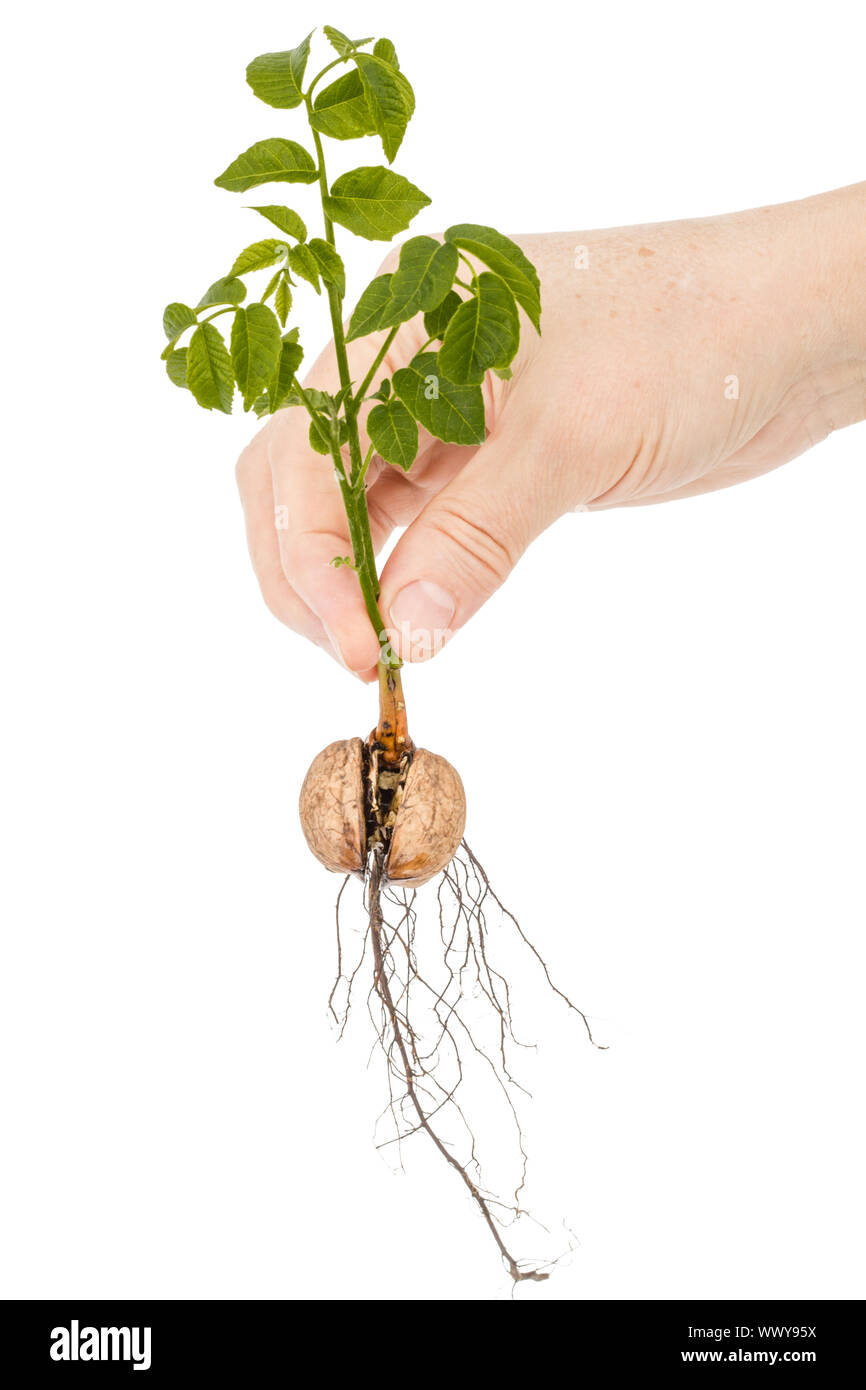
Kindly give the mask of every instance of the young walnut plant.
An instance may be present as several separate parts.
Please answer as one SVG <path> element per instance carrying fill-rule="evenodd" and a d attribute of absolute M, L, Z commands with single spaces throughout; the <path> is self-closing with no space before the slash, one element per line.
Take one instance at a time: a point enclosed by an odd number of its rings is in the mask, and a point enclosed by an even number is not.
<path fill-rule="evenodd" d="M 300 796 L 301 821 L 310 849 L 327 868 L 359 877 L 364 887 L 374 968 L 372 991 L 381 1008 L 379 1039 L 402 1094 L 390 1104 L 399 1138 L 423 1128 L 471 1191 L 514 1279 L 547 1277 L 519 1266 L 504 1246 L 491 1207 L 496 1205 L 473 1176 L 474 1156 L 462 1165 L 430 1126 L 430 1115 L 454 1104 L 454 1090 L 436 1080 L 434 1062 L 455 1039 L 465 965 L 452 969 L 448 959 L 466 934 L 466 960 L 475 959 L 480 987 L 492 1002 L 502 1033 L 497 1046 L 506 1080 L 504 1039 L 511 1034 L 507 986 L 487 962 L 482 902 L 491 890 L 469 848 L 461 872 L 448 868 L 462 841 L 466 804 L 459 775 L 443 757 L 414 746 L 409 736 L 400 667 L 382 618 L 365 483 L 373 457 L 404 471 L 411 469 L 419 448 L 419 426 L 440 441 L 478 447 L 486 439 L 482 383 L 489 371 L 507 377 L 521 338 L 520 308 L 540 332 L 540 286 L 534 267 L 515 243 L 489 226 L 466 223 L 450 226 L 441 241 L 424 235 L 404 241 L 394 273 L 379 275 L 363 291 L 344 330 L 345 266 L 337 247 L 336 227 L 368 240 L 388 242 L 404 230 L 431 199 L 392 167 L 414 109 L 414 96 L 389 39 L 351 39 L 328 25 L 323 31 L 335 55 L 311 78 L 307 77 L 312 34 L 291 50 L 260 55 L 247 66 L 247 82 L 261 102 L 280 111 L 303 108 L 309 130 L 304 144 L 277 134 L 245 149 L 215 180 L 217 186 L 242 195 L 267 184 L 317 185 L 323 235 L 311 235 L 300 212 L 282 203 L 254 203 L 253 209 L 279 233 L 249 244 L 194 305 L 173 301 L 164 312 L 167 376 L 206 409 L 230 413 L 236 396 L 259 417 L 289 408 L 308 412 L 310 445 L 334 471 L 346 514 L 352 554 L 332 562 L 352 565 L 379 645 L 379 722 L 367 741 L 351 738 L 332 743 L 313 760 Z M 414 888 L 442 871 L 458 899 L 460 928 L 443 937 L 449 984 L 435 995 L 432 1008 L 442 1036 L 425 1054 L 408 1014 L 408 974 L 420 980 L 414 949 Z M 300 280 L 327 299 L 339 375 L 332 392 L 303 387 L 298 375 L 304 356 L 297 327 L 287 327 Z M 329 182 L 323 140 L 346 140 L 378 138 L 388 164 L 362 164 Z M 377 377 L 401 325 L 422 314 L 427 341 L 407 365 L 380 382 Z M 362 380 L 350 377 L 346 343 L 386 332 Z M 382 899 L 400 885 L 406 914 L 396 926 L 385 923 Z M 467 904 L 461 896 L 470 878 L 479 888 Z M 254 299 L 246 278 L 262 274 Z M 358 413 L 371 402 L 362 431 Z"/>

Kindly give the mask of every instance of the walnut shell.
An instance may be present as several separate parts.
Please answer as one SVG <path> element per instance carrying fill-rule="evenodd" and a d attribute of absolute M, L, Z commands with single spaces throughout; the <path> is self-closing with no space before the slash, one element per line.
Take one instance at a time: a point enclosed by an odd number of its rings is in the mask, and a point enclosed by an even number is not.
<path fill-rule="evenodd" d="M 465 828 L 466 806 L 463 784 L 455 768 L 444 757 L 424 749 L 417 749 L 412 757 L 391 837 L 385 868 L 389 880 L 413 886 L 425 883 L 448 864 L 459 846 Z"/>
<path fill-rule="evenodd" d="M 362 873 L 366 855 L 366 829 L 362 745 L 361 738 L 356 738 L 332 742 L 315 757 L 305 777 L 299 800 L 299 811 L 302 828 L 309 848 L 316 858 L 330 871 Z"/>

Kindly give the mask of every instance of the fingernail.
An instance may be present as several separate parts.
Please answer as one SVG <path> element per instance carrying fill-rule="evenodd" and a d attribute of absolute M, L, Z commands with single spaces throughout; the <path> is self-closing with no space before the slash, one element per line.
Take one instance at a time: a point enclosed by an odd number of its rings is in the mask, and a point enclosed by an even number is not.
<path fill-rule="evenodd" d="M 451 595 L 439 585 L 430 581 L 418 580 L 407 585 L 397 594 L 390 607 L 390 619 L 399 636 L 399 645 L 403 657 L 411 661 L 423 661 L 438 652 L 451 634 L 449 626 L 453 618 L 456 605 Z"/>

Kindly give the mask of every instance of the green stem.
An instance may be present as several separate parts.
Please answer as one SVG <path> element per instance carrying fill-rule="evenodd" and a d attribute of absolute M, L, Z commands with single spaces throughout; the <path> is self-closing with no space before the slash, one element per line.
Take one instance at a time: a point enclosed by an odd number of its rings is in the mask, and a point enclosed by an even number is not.
<path fill-rule="evenodd" d="M 305 95 L 305 99 L 309 107 L 314 89 L 324 75 L 340 64 L 351 60 L 343 57 L 337 57 L 325 66 L 315 77 L 312 81 Z"/>
<path fill-rule="evenodd" d="M 357 410 L 363 401 L 367 390 L 384 358 L 399 329 L 400 325 L 396 325 L 391 328 L 365 377 L 352 399 L 352 410 Z"/>
<path fill-rule="evenodd" d="M 374 453 L 374 447 L 372 443 L 368 447 L 367 453 L 364 459 L 359 477 L 353 483 L 353 487 L 356 492 L 360 492 L 363 488 L 366 475 L 369 465 Z"/>
<path fill-rule="evenodd" d="M 355 567 L 367 613 L 380 645 L 380 661 L 384 666 L 395 669 L 402 664 L 391 650 L 378 602 L 380 588 L 370 527 L 366 491 L 357 486 L 365 471 L 358 427 L 356 402 L 351 393 L 351 382 L 342 317 L 342 298 L 336 286 L 330 283 L 327 287 L 332 329 L 341 389 L 346 391 L 344 410 L 350 459 L 348 477 L 338 445 L 334 444 L 332 452 L 347 520 Z M 326 202 L 329 192 L 321 137 L 312 124 L 312 106 L 308 90 L 305 102 L 316 151 L 320 192 L 326 239 L 331 246 L 335 245 L 334 226 L 326 211 Z"/>

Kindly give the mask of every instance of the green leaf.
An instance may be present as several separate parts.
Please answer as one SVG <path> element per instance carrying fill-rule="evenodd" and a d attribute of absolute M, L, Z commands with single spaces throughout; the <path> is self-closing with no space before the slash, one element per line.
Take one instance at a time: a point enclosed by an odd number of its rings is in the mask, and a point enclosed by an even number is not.
<path fill-rule="evenodd" d="M 250 210 L 255 210 L 286 234 L 299 241 L 305 241 L 307 236 L 307 229 L 301 218 L 294 210 L 281 205 L 252 206 Z"/>
<path fill-rule="evenodd" d="M 318 177 L 317 168 L 310 154 L 296 142 L 280 138 L 274 138 L 255 143 L 235 159 L 214 182 L 218 186 L 234 192 L 242 192 L 253 187 L 271 182 L 290 182 L 313 183 Z"/>
<path fill-rule="evenodd" d="M 536 329 L 540 332 L 541 301 L 539 280 L 534 266 L 515 243 L 494 229 L 486 226 L 473 224 L 458 224 L 445 231 L 445 239 L 479 259 L 508 285 L 517 301 L 524 309 Z"/>
<path fill-rule="evenodd" d="M 316 96 L 310 120 L 314 129 L 331 138 L 345 140 L 357 138 L 376 133 L 376 126 L 366 99 L 359 72 L 353 69 L 337 79 Z"/>
<path fill-rule="evenodd" d="M 352 40 L 333 26 L 325 25 L 322 30 L 331 44 L 341 57 L 349 57 L 355 49 L 364 46 L 372 41 L 372 37 L 356 40 Z"/>
<path fill-rule="evenodd" d="M 468 445 L 478 445 L 484 442 L 485 434 L 484 402 L 480 386 L 455 384 L 443 376 L 436 352 L 424 352 L 413 358 L 409 365 L 394 372 L 393 388 L 415 419 L 433 436 L 445 442 Z"/>
<path fill-rule="evenodd" d="M 391 398 L 391 383 L 390 379 L 386 378 L 382 382 L 377 391 L 370 394 L 372 395 L 368 398 L 386 402 Z"/>
<path fill-rule="evenodd" d="M 267 305 L 253 303 L 235 315 L 231 337 L 231 359 L 234 375 L 244 399 L 244 409 L 249 410 L 258 395 L 271 379 L 277 367 L 281 351 L 280 328 L 275 315 Z"/>
<path fill-rule="evenodd" d="M 374 45 L 373 54 L 377 57 L 388 63 L 394 68 L 399 70 L 399 64 L 394 44 L 386 38 L 378 39 Z"/>
<path fill-rule="evenodd" d="M 292 390 L 293 379 L 299 368 L 303 359 L 303 350 L 298 343 L 282 340 L 278 365 L 269 385 L 268 392 L 269 409 L 271 413 L 279 409 Z"/>
<path fill-rule="evenodd" d="M 423 307 L 432 305 L 446 295 L 456 269 L 456 247 L 441 244 L 427 237 L 409 239 L 402 248 L 398 270 L 391 275 L 379 276 L 365 289 L 351 318 L 347 335 L 349 341 L 386 327 L 395 326 L 410 319 Z"/>
<path fill-rule="evenodd" d="M 331 445 L 330 422 L 318 416 L 310 420 L 308 439 L 311 446 L 318 454 L 327 455 L 331 453 Z"/>
<path fill-rule="evenodd" d="M 265 290 L 261 297 L 262 304 L 267 301 L 276 289 L 282 278 L 284 273 L 282 269 L 278 269 L 276 273 L 271 277 Z"/>
<path fill-rule="evenodd" d="M 221 335 L 211 323 L 204 323 L 197 328 L 191 339 L 187 356 L 187 384 L 199 405 L 209 410 L 215 408 L 227 414 L 231 413 L 234 384 L 231 359 Z"/>
<path fill-rule="evenodd" d="M 395 310 L 409 318 L 420 310 L 431 310 L 438 306 L 451 288 L 458 266 L 458 248 L 448 243 L 440 243 L 429 237 L 419 236 L 409 240 L 401 248 L 399 265 L 392 277 L 391 289 Z"/>
<path fill-rule="evenodd" d="M 323 280 L 327 283 L 335 285 L 341 297 L 345 294 L 346 282 L 344 265 L 342 259 L 333 247 L 323 239 L 314 238 L 309 241 L 308 246 L 316 261 Z"/>
<path fill-rule="evenodd" d="M 292 304 L 292 298 L 286 277 L 283 275 L 277 288 L 275 299 L 275 310 L 282 326 L 284 327 Z"/>
<path fill-rule="evenodd" d="M 394 400 L 386 404 L 379 404 L 370 411 L 366 424 L 369 438 L 378 454 L 388 462 L 408 472 L 417 454 L 419 441 L 417 423 L 401 400 Z"/>
<path fill-rule="evenodd" d="M 242 302 L 246 295 L 246 287 L 240 279 L 230 276 L 220 278 L 210 286 L 199 302 L 197 308 L 200 309 L 212 306 L 235 304 Z"/>
<path fill-rule="evenodd" d="M 246 70 L 246 80 L 258 98 L 270 106 L 282 109 L 293 108 L 301 104 L 303 97 L 301 85 L 309 53 L 312 31 L 304 41 L 293 50 L 281 52 L 263 54 L 251 61 Z"/>
<path fill-rule="evenodd" d="M 307 244 L 301 243 L 289 251 L 289 265 L 296 274 L 310 283 L 315 289 L 317 293 L 321 292 L 319 280 L 319 262 Z"/>
<path fill-rule="evenodd" d="M 387 274 L 376 277 L 364 290 L 352 314 L 346 336 L 348 342 L 390 325 L 390 307 L 392 303 L 391 289 L 392 275 Z"/>
<path fill-rule="evenodd" d="M 442 338 L 449 322 L 453 315 L 463 302 L 456 291 L 451 290 L 437 307 L 424 315 L 424 326 L 429 338 Z"/>
<path fill-rule="evenodd" d="M 173 302 L 166 307 L 163 317 L 163 327 L 165 335 L 169 342 L 174 342 L 187 328 L 196 324 L 197 320 L 195 312 L 185 304 L 177 302 Z"/>
<path fill-rule="evenodd" d="M 324 200 L 325 212 L 331 219 L 355 233 L 370 240 L 389 240 L 397 233 L 405 229 L 413 217 L 431 202 L 429 198 L 405 178 L 382 166 L 364 166 L 340 175 L 332 186 L 330 196 Z"/>
<path fill-rule="evenodd" d="M 439 355 L 442 370 L 450 379 L 460 383 L 481 383 L 488 368 L 508 366 L 518 348 L 520 330 L 517 309 L 513 294 L 498 276 L 490 272 L 483 272 L 477 279 L 477 293 L 459 306 L 448 324 Z"/>
<path fill-rule="evenodd" d="M 388 63 L 375 56 L 360 53 L 353 56 L 360 75 L 367 102 L 376 130 L 380 136 L 387 161 L 392 163 L 401 144 L 410 118 L 414 110 L 414 94 L 407 80 Z"/>
<path fill-rule="evenodd" d="M 171 352 L 166 360 L 166 370 L 170 380 L 178 387 L 187 388 L 187 359 L 188 351 L 185 347 Z"/>
<path fill-rule="evenodd" d="M 229 273 L 230 278 L 271 266 L 278 263 L 285 263 L 288 257 L 289 248 L 287 243 L 276 239 L 266 239 L 249 245 L 241 252 L 235 261 Z"/>

